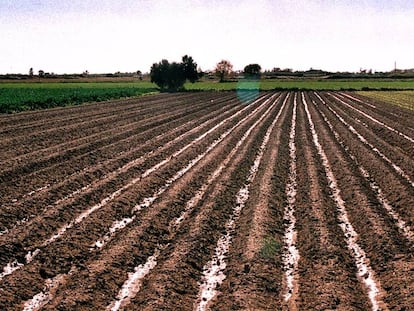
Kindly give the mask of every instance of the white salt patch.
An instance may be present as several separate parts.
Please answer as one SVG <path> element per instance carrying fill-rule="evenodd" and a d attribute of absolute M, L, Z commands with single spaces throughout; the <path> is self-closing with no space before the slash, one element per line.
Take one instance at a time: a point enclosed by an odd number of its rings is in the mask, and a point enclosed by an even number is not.
<path fill-rule="evenodd" d="M 286 246 L 286 251 L 283 256 L 283 261 L 287 288 L 284 297 L 285 301 L 289 301 L 292 296 L 295 286 L 294 281 L 298 266 L 299 256 L 299 252 L 296 246 L 296 242 L 297 232 L 295 228 L 296 223 L 296 219 L 294 215 L 296 207 L 295 208 L 297 189 L 297 183 L 296 179 L 297 175 L 296 170 L 296 152 L 295 139 L 296 133 L 295 129 L 296 125 L 296 118 L 297 96 L 295 93 L 293 111 L 289 141 L 290 168 L 289 171 L 289 179 L 285 189 L 287 196 L 287 204 L 285 211 L 284 219 L 288 224 L 285 231 L 284 242 Z"/>
<path fill-rule="evenodd" d="M 134 297 L 139 291 L 142 283 L 143 278 L 156 266 L 157 262 L 157 258 L 159 255 L 160 251 L 157 249 L 153 255 L 149 257 L 145 263 L 136 267 L 133 273 L 128 273 L 128 279 L 123 285 L 117 296 L 115 301 L 110 304 L 105 310 L 116 311 L 122 307 L 129 303 L 130 299 Z"/>
<path fill-rule="evenodd" d="M 4 278 L 6 276 L 13 273 L 15 271 L 19 269 L 25 265 L 22 263 L 20 263 L 16 260 L 13 261 L 9 263 L 3 268 L 3 272 L 1 273 L 0 274 L 0 280 Z"/>
<path fill-rule="evenodd" d="M 122 229 L 124 228 L 135 219 L 135 215 L 131 217 L 126 217 L 119 221 L 114 221 L 110 228 L 108 233 L 100 240 L 96 241 L 93 246 L 92 249 L 95 247 L 97 248 L 101 248 L 114 236 L 117 231 Z"/>
<path fill-rule="evenodd" d="M 57 289 L 63 281 L 68 275 L 72 275 L 75 270 L 76 269 L 72 268 L 67 275 L 63 274 L 58 275 L 51 279 L 47 279 L 45 282 L 45 286 L 42 292 L 38 293 L 29 300 L 24 303 L 24 307 L 23 311 L 38 311 L 43 307 L 53 298 L 55 293 Z"/>
<path fill-rule="evenodd" d="M 2 280 L 5 276 L 9 275 L 25 266 L 25 264 L 23 263 L 21 263 L 16 260 L 14 260 L 6 265 L 3 269 L 3 271 L 4 272 L 0 273 L 0 280 Z M 25 256 L 26 264 L 28 264 L 41 252 L 39 251 L 41 250 L 37 249 L 32 253 L 33 252 L 28 252 Z"/>

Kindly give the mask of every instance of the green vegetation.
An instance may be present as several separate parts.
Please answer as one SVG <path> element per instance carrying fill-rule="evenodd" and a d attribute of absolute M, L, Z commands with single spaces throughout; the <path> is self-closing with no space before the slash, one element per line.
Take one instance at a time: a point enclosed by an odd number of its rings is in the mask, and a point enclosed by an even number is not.
<path fill-rule="evenodd" d="M 391 92 L 383 91 L 359 91 L 358 94 L 378 100 L 382 101 L 414 111 L 414 91 L 395 91 Z"/>
<path fill-rule="evenodd" d="M 120 83 L 116 82 L 88 83 L 26 83 L 0 83 L 0 113 L 8 113 L 20 111 L 40 109 L 62 106 L 75 105 L 87 102 L 106 101 L 104 100 L 137 96 L 152 92 L 158 91 L 154 84 L 147 82 L 124 82 Z"/>
<path fill-rule="evenodd" d="M 165 91 L 174 92 L 178 91 L 183 90 L 184 83 L 188 80 L 192 83 L 198 80 L 199 76 L 197 69 L 197 65 L 191 56 L 186 55 L 182 57 L 182 62 L 178 63 L 174 62 L 170 63 L 165 59 L 158 63 L 154 63 L 151 68 L 151 82 L 155 83 L 160 87 L 161 91 Z"/>
<path fill-rule="evenodd" d="M 266 258 L 266 259 L 274 257 L 279 252 L 281 248 L 280 243 L 279 243 L 272 237 L 266 237 L 262 242 L 261 248 L 259 252 L 259 254 L 262 258 Z"/>
<path fill-rule="evenodd" d="M 270 79 L 268 80 L 261 80 L 259 83 L 260 90 L 278 90 L 282 89 L 295 90 L 388 90 L 414 90 L 414 80 L 374 80 L 370 79 L 352 80 L 335 80 L 325 79 L 321 80 L 311 79 Z M 251 81 L 219 83 L 215 81 L 208 81 L 204 82 L 197 82 L 193 84 L 186 83 L 184 87 L 188 90 L 234 90 L 238 88 L 254 89 L 257 88 L 257 81 Z"/>
<path fill-rule="evenodd" d="M 258 64 L 250 64 L 246 66 L 245 65 L 244 72 L 245 77 L 260 78 L 261 72 L 261 66 Z"/>
<path fill-rule="evenodd" d="M 128 82 L 115 79 L 111 82 L 24 82 L 0 83 L 0 113 L 5 113 L 80 104 L 86 102 L 102 101 L 112 99 L 138 96 L 143 94 L 160 91 L 156 85 L 147 81 L 138 81 Z M 381 92 L 369 92 L 379 99 L 389 101 L 393 98 L 393 103 L 411 109 L 413 100 L 412 92 L 392 92 L 392 94 L 383 90 L 414 90 L 414 80 L 408 79 L 383 80 L 363 79 L 334 80 L 328 79 L 275 79 L 247 80 L 219 83 L 218 81 L 205 79 L 203 82 L 187 83 L 184 86 L 187 91 L 224 90 L 310 90 L 381 90 Z"/>

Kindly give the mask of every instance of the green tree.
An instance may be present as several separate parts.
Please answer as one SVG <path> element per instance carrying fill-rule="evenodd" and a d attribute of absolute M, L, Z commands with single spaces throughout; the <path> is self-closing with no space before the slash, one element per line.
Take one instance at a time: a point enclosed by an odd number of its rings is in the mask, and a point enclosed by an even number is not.
<path fill-rule="evenodd" d="M 244 67 L 244 73 L 246 77 L 250 77 L 259 78 L 261 74 L 261 66 L 257 64 L 250 64 Z"/>
<path fill-rule="evenodd" d="M 188 80 L 193 83 L 198 79 L 197 64 L 193 61 L 192 57 L 185 55 L 182 59 L 181 63 L 176 62 L 170 63 L 165 59 L 158 63 L 154 63 L 151 68 L 150 77 L 151 75 L 151 82 L 156 83 L 160 87 L 161 91 L 176 91 L 184 89 L 184 83 Z"/>
<path fill-rule="evenodd" d="M 233 70 L 233 66 L 230 62 L 226 60 L 223 60 L 218 63 L 217 64 L 215 70 L 216 75 L 219 77 L 220 81 L 220 82 L 224 82 L 226 78 L 228 78 L 231 74 Z"/>
<path fill-rule="evenodd" d="M 192 57 L 187 55 L 186 55 L 182 57 L 182 61 L 184 73 L 185 77 L 192 83 L 196 82 L 198 80 L 199 76 L 198 72 L 197 71 L 197 63 L 195 63 Z"/>

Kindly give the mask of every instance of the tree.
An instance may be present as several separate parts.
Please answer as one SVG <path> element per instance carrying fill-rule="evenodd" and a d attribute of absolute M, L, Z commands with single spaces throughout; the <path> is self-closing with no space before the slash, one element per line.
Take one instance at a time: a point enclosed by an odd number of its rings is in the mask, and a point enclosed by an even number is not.
<path fill-rule="evenodd" d="M 197 71 L 197 63 L 195 63 L 192 57 L 187 55 L 186 55 L 182 57 L 182 61 L 184 73 L 185 77 L 192 83 L 193 83 L 198 80 L 199 75 Z"/>
<path fill-rule="evenodd" d="M 215 70 L 216 75 L 220 78 L 220 82 L 224 82 L 226 78 L 230 76 L 232 72 L 233 68 L 233 66 L 230 62 L 226 60 L 223 60 L 218 63 L 217 64 Z"/>
<path fill-rule="evenodd" d="M 44 77 L 45 76 L 45 72 L 43 70 L 39 70 L 38 72 L 38 76 L 40 77 Z"/>
<path fill-rule="evenodd" d="M 244 69 L 244 73 L 246 77 L 250 77 L 259 78 L 261 74 L 261 66 L 257 64 L 248 64 Z"/>
<path fill-rule="evenodd" d="M 29 71 L 29 76 L 32 77 L 33 77 L 34 74 L 33 69 L 34 68 L 30 68 Z"/>
<path fill-rule="evenodd" d="M 160 87 L 162 91 L 175 91 L 184 89 L 184 84 L 186 80 L 188 80 L 193 83 L 198 79 L 197 64 L 193 61 L 192 57 L 185 55 L 182 59 L 183 63 L 178 63 L 176 62 L 170 63 L 165 59 L 158 63 L 154 63 L 151 68 L 151 82 L 155 83 Z"/>
<path fill-rule="evenodd" d="M 151 82 L 155 83 L 160 87 L 162 91 L 173 88 L 173 84 L 170 80 L 171 72 L 171 67 L 172 67 L 168 61 L 169 60 L 163 59 L 162 61 L 158 63 L 154 63 L 151 68 Z"/>

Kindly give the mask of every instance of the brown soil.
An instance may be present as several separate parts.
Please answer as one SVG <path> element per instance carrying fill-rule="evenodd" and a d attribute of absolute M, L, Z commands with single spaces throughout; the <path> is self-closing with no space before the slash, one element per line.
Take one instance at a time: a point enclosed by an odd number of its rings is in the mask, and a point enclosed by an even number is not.
<path fill-rule="evenodd" d="M 59 280 L 45 303 L 44 310 L 103 310 L 113 302 L 130 273 L 158 249 L 157 265 L 144 277 L 139 292 L 125 305 L 125 310 L 193 310 L 197 304 L 204 265 L 210 260 L 227 221 L 236 205 L 236 193 L 244 186 L 251 167 L 267 130 L 279 112 L 280 116 L 272 132 L 256 176 L 250 187 L 249 198 L 237 221 L 226 258 L 225 278 L 208 308 L 214 310 L 371 310 L 367 289 L 358 275 L 353 255 L 346 245 L 346 238 L 339 225 L 337 205 L 330 190 L 323 163 L 313 142 L 301 93 L 297 93 L 296 149 L 297 165 L 297 192 L 295 210 L 299 262 L 296 283 L 297 291 L 288 302 L 284 300 L 283 238 L 286 226 L 283 219 L 287 199 L 285 189 L 289 173 L 289 133 L 292 121 L 293 93 L 283 93 L 266 102 L 274 93 L 260 93 L 261 98 L 251 104 L 245 104 L 232 92 L 206 92 L 202 93 L 163 94 L 128 100 L 121 100 L 0 117 L 0 270 L 13 260 L 23 264 L 21 268 L 0 278 L 0 310 L 21 310 L 25 302 L 45 290 L 51 279 Z M 410 310 L 414 304 L 414 245 L 398 227 L 395 220 L 380 202 L 372 183 L 381 188 L 381 194 L 410 229 L 414 230 L 414 188 L 395 168 L 367 145 L 372 145 L 414 181 L 413 144 L 400 135 L 387 129 L 341 102 L 345 102 L 400 132 L 414 139 L 414 118 L 404 110 L 348 93 L 318 92 L 305 92 L 305 98 L 321 145 L 325 152 L 343 198 L 350 222 L 358 235 L 358 244 L 365 252 L 380 290 L 378 297 L 384 310 Z M 182 176 L 167 186 L 149 207 L 134 213 L 133 208 L 165 186 L 168 181 L 217 140 L 221 141 Z M 106 235 L 114 221 L 135 215 L 136 219 L 119 231 L 101 248 L 92 246 Z M 200 188 L 206 190 L 179 225 L 171 226 Z M 264 242 L 270 240 L 281 247 L 270 255 L 263 252 Z M 101 202 L 100 207 L 76 223 L 72 221 L 83 212 Z M 59 238 L 47 242 L 59 229 L 72 223 Z M 249 128 L 260 120 L 240 146 L 237 145 Z M 220 166 L 223 171 L 210 183 L 206 182 Z M 352 126 L 368 143 L 361 141 L 347 126 Z M 28 263 L 25 255 L 37 250 L 38 254 Z M 137 178 L 151 168 L 156 168 L 147 176 Z M 369 180 L 361 172 L 361 166 L 369 173 Z M 282 111 L 282 103 L 289 94 L 289 100 Z M 223 139 L 223 134 L 234 127 L 233 131 Z M 337 118 L 337 113 L 348 125 Z"/>

